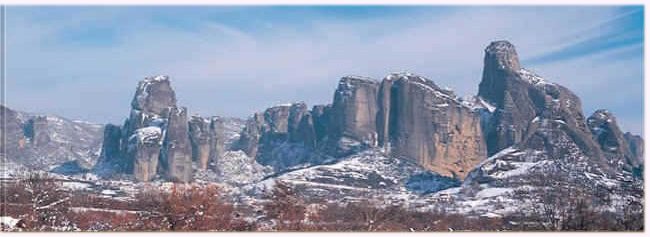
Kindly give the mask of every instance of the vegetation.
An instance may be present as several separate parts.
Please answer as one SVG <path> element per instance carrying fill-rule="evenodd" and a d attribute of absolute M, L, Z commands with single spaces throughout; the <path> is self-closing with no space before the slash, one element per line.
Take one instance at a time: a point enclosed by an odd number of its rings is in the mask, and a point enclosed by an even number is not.
<path fill-rule="evenodd" d="M 158 187 L 145 188 L 131 200 L 112 199 L 88 193 L 69 193 L 60 188 L 60 183 L 46 176 L 34 174 L 27 179 L 5 185 L 6 201 L 2 203 L 3 216 L 12 216 L 21 220 L 16 226 L 5 230 L 22 231 L 499 231 L 540 230 L 544 231 L 643 230 L 643 204 L 631 201 L 617 214 L 596 210 L 587 195 L 574 190 L 565 190 L 570 193 L 549 192 L 537 197 L 529 197 L 539 204 L 534 210 L 522 211 L 503 217 L 486 217 L 446 213 L 441 210 L 427 212 L 411 210 L 398 206 L 384 205 L 367 201 L 354 202 L 345 204 L 322 202 L 308 203 L 297 195 L 288 184 L 278 182 L 263 203 L 234 206 L 223 196 L 221 188 L 216 185 L 180 185 L 165 189 Z"/>

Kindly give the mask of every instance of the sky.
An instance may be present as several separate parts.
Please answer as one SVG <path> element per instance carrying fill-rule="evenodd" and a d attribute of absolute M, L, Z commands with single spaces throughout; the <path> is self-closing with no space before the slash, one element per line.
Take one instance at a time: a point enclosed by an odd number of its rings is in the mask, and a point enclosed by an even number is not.
<path fill-rule="evenodd" d="M 476 95 L 481 78 L 484 48 L 492 41 L 506 39 L 516 46 L 522 66 L 570 89 L 582 99 L 584 113 L 588 117 L 595 109 L 604 108 L 613 112 L 623 130 L 641 134 L 643 129 L 643 6 L 320 6 L 130 6 L 114 7 L 70 6 L 28 7 L 12 6 L 7 8 L 6 25 L 7 69 L 6 95 L 8 107 L 23 111 L 50 114 L 100 123 L 122 123 L 129 113 L 131 101 L 138 81 L 147 76 L 163 74 L 171 77 L 179 105 L 186 106 L 191 114 L 245 117 L 276 104 L 303 101 L 310 105 L 331 103 L 338 79 L 347 75 L 367 76 L 380 80 L 391 72 L 410 72 L 429 78 L 440 86 L 452 88 L 459 96 Z"/>

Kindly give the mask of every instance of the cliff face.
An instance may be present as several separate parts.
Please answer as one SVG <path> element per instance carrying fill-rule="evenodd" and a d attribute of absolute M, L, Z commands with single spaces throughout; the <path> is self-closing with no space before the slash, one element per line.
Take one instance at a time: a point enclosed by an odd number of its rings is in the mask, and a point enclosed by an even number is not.
<path fill-rule="evenodd" d="M 151 126 L 135 130 L 135 133 L 130 136 L 127 142 L 127 149 L 124 153 L 129 158 L 128 162 L 132 168 L 132 172 L 136 180 L 141 181 L 149 181 L 156 177 L 158 170 L 159 160 L 162 144 L 162 132 L 159 127 Z"/>
<path fill-rule="evenodd" d="M 624 137 L 628 144 L 631 152 L 636 161 L 636 164 L 638 164 L 638 166 L 634 168 L 635 174 L 641 177 L 643 177 L 644 164 L 644 149 L 643 147 L 644 141 L 642 137 L 638 135 L 634 135 L 628 132 L 624 133 Z"/>
<path fill-rule="evenodd" d="M 178 178 L 171 173 L 165 173 L 173 159 L 167 159 L 170 147 L 172 158 L 178 156 L 180 160 L 185 149 L 181 146 L 179 153 L 173 145 L 177 142 L 184 146 L 184 141 L 177 141 L 184 132 L 187 138 L 187 127 L 178 124 L 183 120 L 183 116 L 175 116 L 180 112 L 176 105 L 176 98 L 168 76 L 157 76 L 155 77 L 148 77 L 139 82 L 132 102 L 130 116 L 125 122 L 122 128 L 122 145 L 121 152 L 122 158 L 119 162 L 126 163 L 124 172 L 132 173 L 138 181 L 151 181 L 157 174 L 172 179 Z M 164 162 L 158 162 L 162 157 Z"/>
<path fill-rule="evenodd" d="M 506 148 L 512 146 L 523 149 L 527 148 L 545 151 L 556 156 L 569 153 L 564 149 L 559 147 L 560 137 L 577 146 L 581 153 L 593 159 L 595 163 L 606 163 L 598 145 L 592 139 L 583 114 L 580 100 L 576 95 L 566 88 L 557 84 L 548 82 L 539 76 L 521 67 L 514 46 L 506 41 L 497 41 L 490 44 L 485 51 L 483 77 L 479 87 L 479 97 L 490 103 L 496 108 L 486 129 L 486 139 L 489 156 Z"/>
<path fill-rule="evenodd" d="M 490 44 L 485 50 L 483 76 L 479 86 L 479 96 L 497 108 L 492 124 L 486 132 L 486 140 L 488 148 L 488 154 L 491 155 L 509 146 L 522 142 L 528 123 L 540 112 L 536 109 L 542 105 L 543 101 L 533 101 L 533 98 L 539 98 L 539 96 L 533 96 L 528 94 L 537 92 L 533 85 L 522 79 L 520 73 L 520 66 L 517 53 L 514 46 L 506 41 L 497 41 Z"/>
<path fill-rule="evenodd" d="M 192 116 L 189 122 L 190 140 L 192 147 L 192 160 L 197 161 L 199 169 L 206 170 L 211 162 L 215 162 L 219 159 L 221 159 L 225 151 L 224 138 L 224 133 L 223 135 L 224 127 L 223 120 L 219 117 L 204 118 L 197 116 Z"/>
<path fill-rule="evenodd" d="M 380 83 L 372 79 L 348 76 L 341 79 L 335 92 L 332 105 L 315 105 L 310 112 L 303 103 L 268 108 L 264 113 L 255 114 L 249 121 L 241 136 L 239 147 L 250 156 L 254 156 L 262 164 L 273 164 L 277 167 L 284 167 L 305 162 L 319 162 L 328 157 L 341 157 L 370 148 L 383 148 L 392 154 L 415 162 L 428 169 L 450 177 L 464 178 L 468 171 L 486 157 L 486 146 L 482 137 L 481 122 L 479 114 L 463 104 L 451 91 L 441 89 L 430 80 L 410 74 L 392 74 Z"/>
<path fill-rule="evenodd" d="M 598 109 L 587 120 L 587 124 L 592 133 L 594 140 L 598 143 L 610 166 L 632 172 L 640 170 L 643 163 L 642 156 L 643 152 L 642 147 L 638 147 L 643 142 L 640 137 L 629 134 L 625 134 L 621 131 L 613 114 L 608 111 L 603 109 Z"/>
<path fill-rule="evenodd" d="M 168 110 L 167 123 L 163 146 L 162 154 L 161 158 L 164 163 L 163 167 L 166 168 L 167 178 L 172 181 L 189 182 L 192 176 L 192 156 L 191 145 L 189 139 L 189 133 L 187 115 L 187 109 L 183 107 L 170 107 Z"/>
<path fill-rule="evenodd" d="M 424 167 L 445 176 L 464 178 L 471 169 L 486 158 L 486 147 L 482 136 L 480 116 L 471 109 L 458 101 L 452 92 L 440 88 L 431 81 L 421 77 L 409 74 L 399 75 L 389 75 L 385 80 L 384 85 L 392 84 L 389 95 L 382 95 L 383 98 L 390 98 L 390 106 L 380 111 L 387 110 L 391 112 L 379 114 L 383 116 L 388 115 L 388 119 L 382 118 L 381 120 L 388 121 L 388 142 L 386 146 L 390 148 L 391 154 L 413 160 Z"/>
<path fill-rule="evenodd" d="M 166 76 L 146 77 L 139 82 L 132 102 L 130 115 L 121 128 L 114 125 L 106 125 L 102 155 L 102 160 L 96 170 L 107 168 L 122 173 L 133 174 L 137 181 L 149 181 L 158 176 L 177 182 L 191 182 L 194 173 L 191 161 L 196 160 L 198 168 L 205 170 L 210 162 L 220 158 L 224 151 L 224 144 L 223 125 L 219 118 L 204 119 L 196 116 L 188 120 L 188 112 L 186 107 L 177 107 L 175 93 L 171 86 L 170 79 Z"/>
<path fill-rule="evenodd" d="M 378 145 L 377 124 L 376 120 L 378 108 L 377 101 L 379 83 L 369 78 L 353 77 L 343 77 L 339 82 L 337 90 L 335 91 L 334 98 L 331 109 L 329 143 L 330 141 L 331 155 L 340 156 L 348 154 L 352 151 L 365 147 L 375 147 Z"/>
<path fill-rule="evenodd" d="M 208 164 L 210 156 L 210 144 L 211 140 L 210 131 L 210 123 L 208 120 L 198 116 L 192 116 L 188 123 L 189 123 L 190 140 L 192 148 L 192 160 L 197 162 L 199 169 L 204 170 L 208 169 Z"/>
<path fill-rule="evenodd" d="M 255 157 L 260 164 L 272 166 L 277 172 L 293 166 L 312 162 L 314 157 L 318 155 L 313 151 L 317 145 L 317 139 L 316 130 L 312 116 L 312 112 L 307 110 L 307 105 L 301 102 L 297 103 L 275 106 L 267 109 L 262 113 L 257 113 L 250 118 L 242 132 L 235 148 L 244 151 L 249 157 Z"/>
<path fill-rule="evenodd" d="M 26 141 L 22 123 L 17 112 L 8 108 L 3 105 L 0 105 L 0 118 L 2 118 L 2 122 L 0 124 L 0 152 L 3 157 L 15 156 L 18 152 L 24 148 Z"/>

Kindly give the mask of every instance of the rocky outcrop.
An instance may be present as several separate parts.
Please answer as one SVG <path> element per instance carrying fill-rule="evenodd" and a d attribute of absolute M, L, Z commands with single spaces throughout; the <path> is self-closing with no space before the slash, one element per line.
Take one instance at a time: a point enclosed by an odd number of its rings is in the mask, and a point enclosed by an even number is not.
<path fill-rule="evenodd" d="M 644 142 L 642 137 L 638 135 L 634 135 L 628 132 L 624 133 L 624 137 L 629 146 L 629 148 L 638 165 L 637 169 L 636 169 L 638 174 L 642 177 L 643 176 L 642 172 L 644 165 Z"/>
<path fill-rule="evenodd" d="M 610 166 L 629 171 L 632 171 L 642 165 L 633 150 L 638 150 L 638 148 L 631 146 L 623 133 L 618 126 L 615 116 L 607 110 L 599 109 L 592 114 L 587 120 L 587 124 L 591 131 L 594 139 L 598 144 L 609 162 Z"/>
<path fill-rule="evenodd" d="M 257 157 L 259 143 L 262 133 L 267 129 L 266 124 L 263 113 L 256 113 L 246 121 L 246 124 L 241 133 L 240 138 L 234 146 L 234 149 L 241 150 L 246 154 L 251 157 Z"/>
<path fill-rule="evenodd" d="M 111 124 L 104 125 L 104 131 L 101 152 L 99 160 L 93 169 L 102 176 L 110 176 L 111 172 L 115 171 L 119 172 L 123 172 L 127 170 L 133 170 L 132 166 L 133 164 L 122 159 L 123 157 L 121 153 L 122 141 L 122 128 L 119 126 Z"/>
<path fill-rule="evenodd" d="M 464 105 L 451 91 L 440 88 L 428 79 L 409 74 L 392 74 L 381 83 L 369 78 L 347 76 L 340 80 L 331 105 L 316 105 L 309 112 L 305 103 L 299 103 L 268 108 L 264 113 L 256 113 L 249 121 L 241 136 L 238 147 L 250 156 L 256 157 L 259 163 L 281 168 L 306 162 L 318 162 L 327 157 L 341 157 L 371 148 L 382 147 L 393 155 L 411 160 L 428 169 L 449 177 L 464 178 L 467 172 L 486 157 L 486 147 L 482 135 L 480 116 L 470 108 Z"/>
<path fill-rule="evenodd" d="M 209 163 L 220 159 L 225 151 L 224 142 L 225 139 L 223 134 L 224 128 L 223 121 L 218 117 L 213 117 L 209 119 L 193 115 L 189 122 L 190 139 L 192 146 L 192 159 L 198 163 L 198 167 L 203 170 L 208 169 Z"/>
<path fill-rule="evenodd" d="M 517 53 L 514 46 L 506 41 L 497 41 L 491 43 L 485 50 L 483 76 L 479 86 L 479 96 L 496 107 L 493 123 L 486 132 L 487 135 L 486 140 L 488 148 L 488 154 L 493 154 L 505 148 L 522 141 L 528 124 L 538 113 L 537 107 L 543 106 L 539 102 L 533 101 L 533 96 L 528 93 L 538 91 L 527 81 L 522 79 L 519 73 L 521 68 L 519 62 Z"/>
<path fill-rule="evenodd" d="M 0 155 L 5 156 L 12 156 L 16 155 L 19 151 L 25 147 L 26 140 L 25 139 L 22 122 L 19 118 L 19 113 L 11 109 L 4 106 L 5 105 L 0 105 L 0 118 L 2 119 L 0 123 Z"/>
<path fill-rule="evenodd" d="M 170 180 L 180 182 L 189 182 L 192 175 L 192 157 L 191 144 L 189 140 L 189 134 L 187 114 L 187 109 L 184 107 L 172 107 L 168 108 L 167 125 L 165 129 L 165 134 L 161 159 L 164 162 L 162 167 L 166 169 L 167 178 Z"/>
<path fill-rule="evenodd" d="M 210 124 L 209 120 L 203 118 L 198 116 L 192 116 L 189 122 L 189 126 L 190 140 L 192 148 L 192 160 L 197 162 L 199 169 L 204 170 L 208 169 L 208 164 L 210 156 L 210 144 L 211 140 L 210 133 Z"/>
<path fill-rule="evenodd" d="M 329 141 L 330 153 L 336 156 L 342 156 L 365 147 L 375 147 L 378 145 L 377 124 L 376 118 L 378 109 L 377 102 L 379 83 L 373 79 L 353 76 L 348 76 L 341 79 L 335 92 L 331 109 L 331 113 L 329 123 L 330 132 Z"/>
<path fill-rule="evenodd" d="M 187 115 L 187 109 L 183 107 L 177 107 L 175 93 L 171 87 L 170 79 L 166 76 L 157 76 L 155 77 L 148 77 L 138 83 L 134 97 L 131 104 L 131 111 L 129 117 L 119 129 L 114 125 L 109 125 L 105 134 L 104 148 L 102 159 L 106 161 L 101 165 L 111 164 L 112 170 L 119 166 L 119 171 L 133 174 L 137 181 L 149 181 L 159 175 L 169 180 L 181 182 L 190 182 L 193 173 L 192 166 L 192 144 L 190 140 L 189 125 Z M 117 133 L 121 133 L 120 139 L 116 140 Z M 116 145 L 119 151 L 115 152 Z M 98 169 L 107 167 L 96 167 Z"/>
<path fill-rule="evenodd" d="M 329 131 L 328 127 L 330 123 L 331 105 L 315 105 L 310 112 L 311 118 L 314 128 L 314 132 L 316 137 L 317 145 L 323 142 L 327 136 Z"/>
<path fill-rule="evenodd" d="M 102 147 L 102 157 L 112 158 L 113 157 L 118 157 L 119 155 L 121 145 L 121 127 L 111 124 L 109 124 L 104 127 L 104 131 Z"/>
<path fill-rule="evenodd" d="M 225 132 L 225 120 L 221 117 L 215 116 L 210 119 L 209 133 L 210 137 L 210 147 L 209 145 L 210 150 L 209 155 L 210 153 L 210 161 L 214 162 L 222 159 L 226 151 L 226 147 L 225 145 L 226 141 Z"/>
<path fill-rule="evenodd" d="M 298 165 L 313 162 L 317 162 L 317 158 L 321 155 L 315 152 L 319 140 L 312 113 L 304 102 L 290 104 L 280 105 L 269 108 L 262 113 L 256 113 L 248 120 L 235 147 L 237 149 L 244 151 L 248 156 L 256 158 L 256 161 L 263 165 L 268 165 L 279 171 Z M 317 118 L 321 119 L 324 115 L 320 113 Z"/>
<path fill-rule="evenodd" d="M 43 146 L 47 145 L 50 141 L 50 137 L 48 133 L 48 121 L 46 116 L 36 116 L 28 120 L 25 126 L 25 134 L 31 141 L 34 146 Z"/>
<path fill-rule="evenodd" d="M 131 104 L 133 110 L 139 111 L 144 114 L 165 115 L 168 108 L 176 106 L 176 98 L 175 93 L 171 86 L 169 77 L 165 76 L 157 76 L 153 77 L 148 77 L 138 83 L 135 95 Z"/>
<path fill-rule="evenodd" d="M 470 170 L 486 158 L 486 147 L 482 135 L 480 116 L 470 108 L 461 103 L 451 91 L 442 89 L 430 80 L 411 74 L 390 74 L 381 85 L 386 86 L 390 85 L 391 89 L 383 88 L 380 103 L 382 107 L 379 112 L 382 141 L 386 141 L 384 146 L 389 150 L 392 155 L 412 160 L 426 168 L 448 177 L 464 178 Z M 390 101 L 389 106 L 385 106 L 387 101 Z"/>
<path fill-rule="evenodd" d="M 162 144 L 162 132 L 161 128 L 154 126 L 145 127 L 137 129 L 129 138 L 127 145 L 126 155 L 132 159 L 133 175 L 137 181 L 151 181 L 158 173 L 158 169 L 159 160 Z"/>
<path fill-rule="evenodd" d="M 138 83 L 134 97 L 131 104 L 131 110 L 129 118 L 126 120 L 122 128 L 122 132 L 121 153 L 127 168 L 126 172 L 134 175 L 138 181 L 148 181 L 155 177 L 156 174 L 164 174 L 163 170 L 158 170 L 160 154 L 167 151 L 161 151 L 163 141 L 166 141 L 163 135 L 167 134 L 168 120 L 170 114 L 170 108 L 176 107 L 176 101 L 175 94 L 171 86 L 168 76 L 157 76 L 155 77 L 148 77 Z M 147 135 L 146 142 L 141 142 L 135 138 Z M 159 166 L 166 167 L 167 163 L 163 162 Z M 167 149 L 167 145 L 163 148 Z"/>
<path fill-rule="evenodd" d="M 83 121 L 74 121 L 53 115 L 39 115 L 22 112 L 0 105 L 0 117 L 3 121 L 0 125 L 0 155 L 6 157 L 10 161 L 30 169 L 49 170 L 67 162 L 76 161 L 80 164 L 86 164 L 93 165 L 97 162 L 101 145 L 103 126 Z"/>
<path fill-rule="evenodd" d="M 596 163 L 605 163 L 604 158 L 598 146 L 591 138 L 591 134 L 584 120 L 580 99 L 567 88 L 547 81 L 528 70 L 521 68 L 514 46 L 506 41 L 497 41 L 490 44 L 485 51 L 483 77 L 479 87 L 479 97 L 485 100 L 496 108 L 490 119 L 486 134 L 488 153 L 490 155 L 513 145 L 523 149 L 529 148 L 537 150 L 542 150 L 552 154 L 569 154 L 566 150 L 560 149 L 558 137 L 565 137 L 570 142 L 576 145 L 582 155 L 589 157 Z"/>

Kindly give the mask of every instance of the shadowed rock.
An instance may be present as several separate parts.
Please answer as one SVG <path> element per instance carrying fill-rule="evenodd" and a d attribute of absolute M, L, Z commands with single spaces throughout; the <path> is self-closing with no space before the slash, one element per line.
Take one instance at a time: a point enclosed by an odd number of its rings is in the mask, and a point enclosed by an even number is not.
<path fill-rule="evenodd" d="M 638 152 L 638 147 L 634 147 L 628 144 L 628 140 L 618 126 L 615 116 L 607 110 L 599 109 L 594 112 L 587 120 L 587 124 L 592 132 L 594 140 L 596 141 L 607 158 L 611 166 L 629 171 L 632 171 L 642 165 L 634 152 Z"/>

